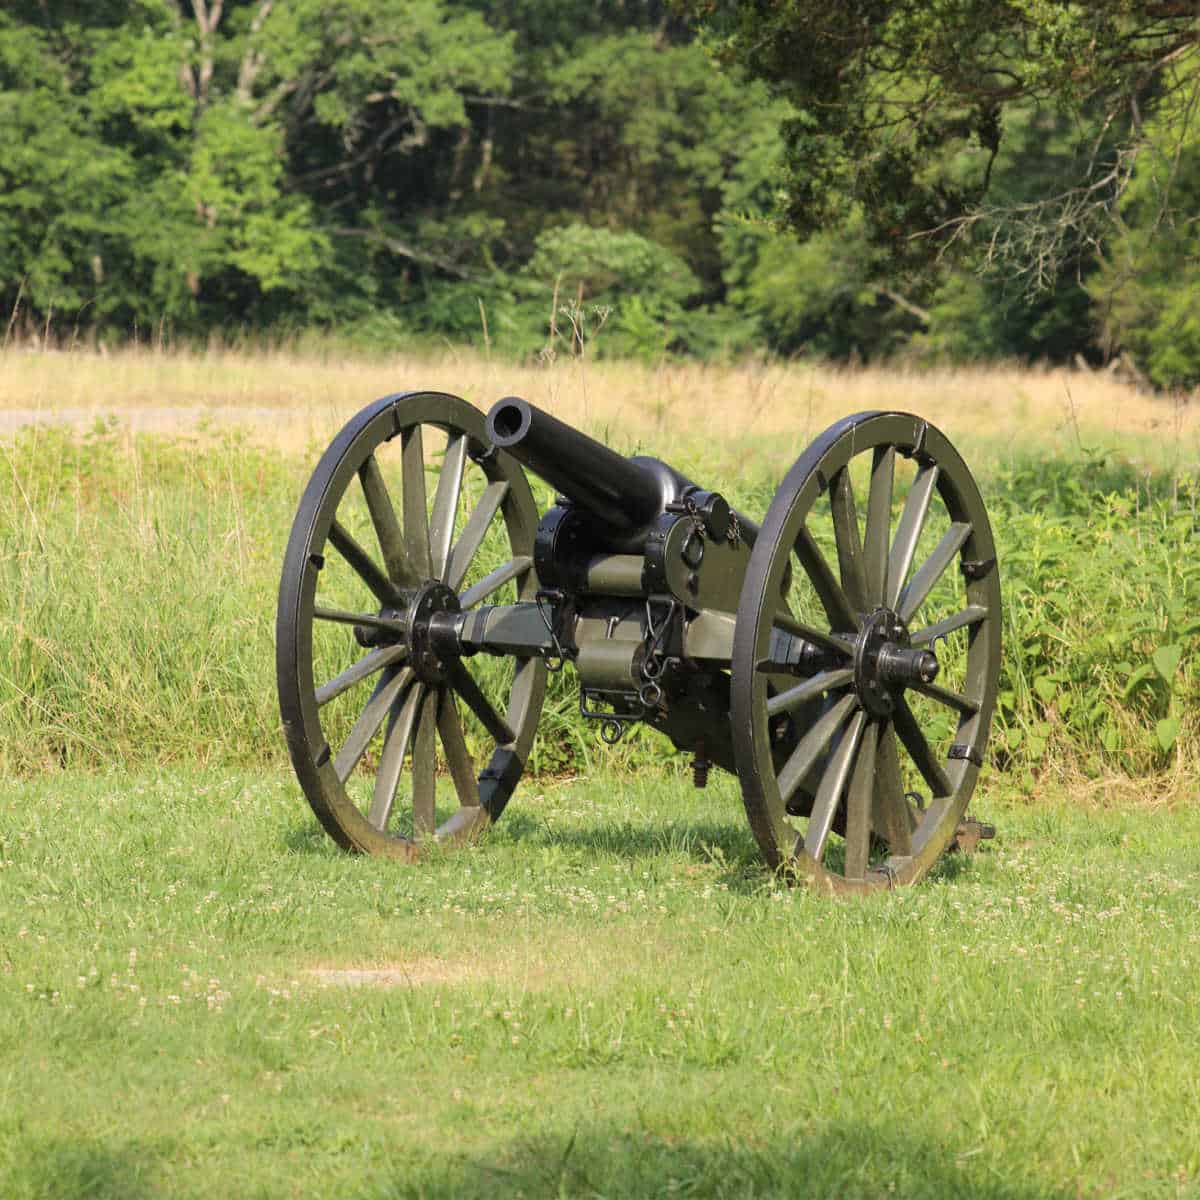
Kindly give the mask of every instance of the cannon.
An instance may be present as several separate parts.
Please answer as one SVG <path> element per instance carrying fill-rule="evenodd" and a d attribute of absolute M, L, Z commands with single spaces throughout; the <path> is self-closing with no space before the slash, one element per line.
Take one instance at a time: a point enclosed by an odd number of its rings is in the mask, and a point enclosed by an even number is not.
<path fill-rule="evenodd" d="M 417 860 L 432 846 L 468 841 L 502 816 L 529 759 L 550 673 L 569 665 L 578 678 L 580 712 L 612 743 L 636 722 L 657 730 L 691 758 L 695 785 L 704 786 L 713 765 L 736 775 L 753 835 L 769 867 L 839 895 L 913 883 L 948 849 L 992 832 L 965 817 L 984 757 L 997 688 L 1001 635 L 999 572 L 989 520 L 974 478 L 947 438 L 925 419 L 901 412 L 865 412 L 844 418 L 815 439 L 785 476 L 760 522 L 657 458 L 624 457 L 520 398 L 503 398 L 486 414 L 453 395 L 411 391 L 381 399 L 351 419 L 324 453 L 302 497 L 285 554 L 277 613 L 277 676 L 286 741 L 302 789 L 326 831 L 344 848 Z M 526 469 L 558 493 L 540 516 Z"/>

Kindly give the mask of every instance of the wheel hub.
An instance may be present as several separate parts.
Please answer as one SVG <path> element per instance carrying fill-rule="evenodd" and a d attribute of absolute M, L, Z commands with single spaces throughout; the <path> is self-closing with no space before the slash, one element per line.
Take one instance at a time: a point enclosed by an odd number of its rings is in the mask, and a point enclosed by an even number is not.
<path fill-rule="evenodd" d="M 407 640 L 409 651 L 409 666 L 421 681 L 430 684 L 439 684 L 445 681 L 445 639 L 440 639 L 435 648 L 434 639 L 435 618 L 442 614 L 456 614 L 462 610 L 459 599 L 453 589 L 439 581 L 429 581 L 419 588 L 411 601 L 407 614 Z"/>
<path fill-rule="evenodd" d="M 873 716 L 887 717 L 894 711 L 896 699 L 907 686 L 935 681 L 940 668 L 937 658 L 931 651 L 911 648 L 909 633 L 904 623 L 893 610 L 881 608 L 867 617 L 857 641 L 854 661 L 855 687 L 863 707 Z"/>

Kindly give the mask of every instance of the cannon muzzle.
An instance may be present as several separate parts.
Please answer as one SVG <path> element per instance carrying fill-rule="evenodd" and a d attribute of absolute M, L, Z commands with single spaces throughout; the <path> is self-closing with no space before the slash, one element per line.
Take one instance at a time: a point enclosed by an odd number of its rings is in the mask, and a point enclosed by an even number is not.
<path fill-rule="evenodd" d="M 651 523 L 675 497 L 682 479 L 670 478 L 675 472 L 655 470 L 623 456 L 518 397 L 508 397 L 496 402 L 486 417 L 487 434 L 494 446 L 501 448 L 575 504 L 583 508 L 616 533 L 628 533 Z"/>

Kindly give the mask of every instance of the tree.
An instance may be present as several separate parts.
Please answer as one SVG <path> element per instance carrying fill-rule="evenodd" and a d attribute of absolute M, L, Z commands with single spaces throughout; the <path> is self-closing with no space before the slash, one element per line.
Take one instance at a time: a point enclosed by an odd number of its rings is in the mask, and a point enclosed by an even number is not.
<path fill-rule="evenodd" d="M 796 110 L 787 127 L 787 216 L 802 235 L 834 226 L 856 210 L 864 216 L 870 237 L 899 260 L 928 259 L 982 241 L 990 255 L 1018 263 L 1040 283 L 1054 276 L 1067 249 L 1096 239 L 1127 184 L 1144 140 L 1146 116 L 1183 91 L 1189 120 L 1196 102 L 1196 78 L 1188 69 L 1200 46 L 1200 18 L 1194 0 L 1068 2 L 1064 0 L 850 0 L 843 4 L 806 0 L 777 4 L 762 0 L 681 0 L 682 7 L 704 22 L 717 55 L 765 81 Z M 1078 132 L 1068 168 L 1033 199 L 995 204 L 989 187 L 1011 115 L 1021 107 L 1051 110 Z"/>
<path fill-rule="evenodd" d="M 1200 385 L 1200 214 L 1200 130 L 1172 105 L 1163 105 L 1147 125 L 1147 142 L 1119 207 L 1117 230 L 1106 246 L 1101 266 L 1089 283 L 1106 349 L 1128 356 L 1155 385 L 1164 388 L 1193 388 Z M 1200 64 L 1192 64 L 1193 75 L 1200 75 Z M 1182 92 L 1174 103 L 1186 102 Z"/>
<path fill-rule="evenodd" d="M 436 0 L 107 0 L 67 3 L 20 2 L 0 17 L 0 121 L 5 131 L 5 153 L 0 158 L 0 298 L 44 313 L 87 314 L 124 327 L 163 321 L 198 330 L 230 319 L 262 325 L 292 314 L 307 320 L 313 295 L 338 294 L 340 282 L 361 280 L 365 248 L 395 259 L 454 269 L 454 257 L 476 245 L 468 232 L 449 251 L 408 237 L 423 194 L 405 171 L 411 156 L 442 131 L 467 125 L 464 93 L 503 91 L 511 56 L 510 39 L 491 30 L 479 15 Z M 409 218 L 410 228 L 396 222 L 396 208 Z"/>

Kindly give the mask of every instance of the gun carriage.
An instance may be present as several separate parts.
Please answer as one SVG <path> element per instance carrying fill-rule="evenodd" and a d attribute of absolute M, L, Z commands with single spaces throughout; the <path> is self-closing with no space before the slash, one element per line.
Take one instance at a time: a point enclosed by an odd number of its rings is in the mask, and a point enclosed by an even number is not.
<path fill-rule="evenodd" d="M 991 832 L 963 821 L 983 759 L 996 693 L 1000 651 L 1000 594 L 993 538 L 978 488 L 960 456 L 936 427 L 909 413 L 866 411 L 834 424 L 804 451 L 781 483 L 760 524 L 657 458 L 622 456 L 523 400 L 503 398 L 485 415 L 453 395 L 415 391 L 382 399 L 355 416 L 328 447 L 304 493 L 286 552 L 278 607 L 277 666 L 282 715 L 292 761 L 307 799 L 331 837 L 348 849 L 417 859 L 427 843 L 470 839 L 502 815 L 529 757 L 550 671 L 570 663 L 578 676 L 581 712 L 612 742 L 633 722 L 645 722 L 692 756 L 695 784 L 703 786 L 712 764 L 736 775 L 754 836 L 768 865 L 825 890 L 852 893 L 917 881 L 948 847 Z M 539 517 L 525 468 L 558 491 L 554 504 Z"/>

